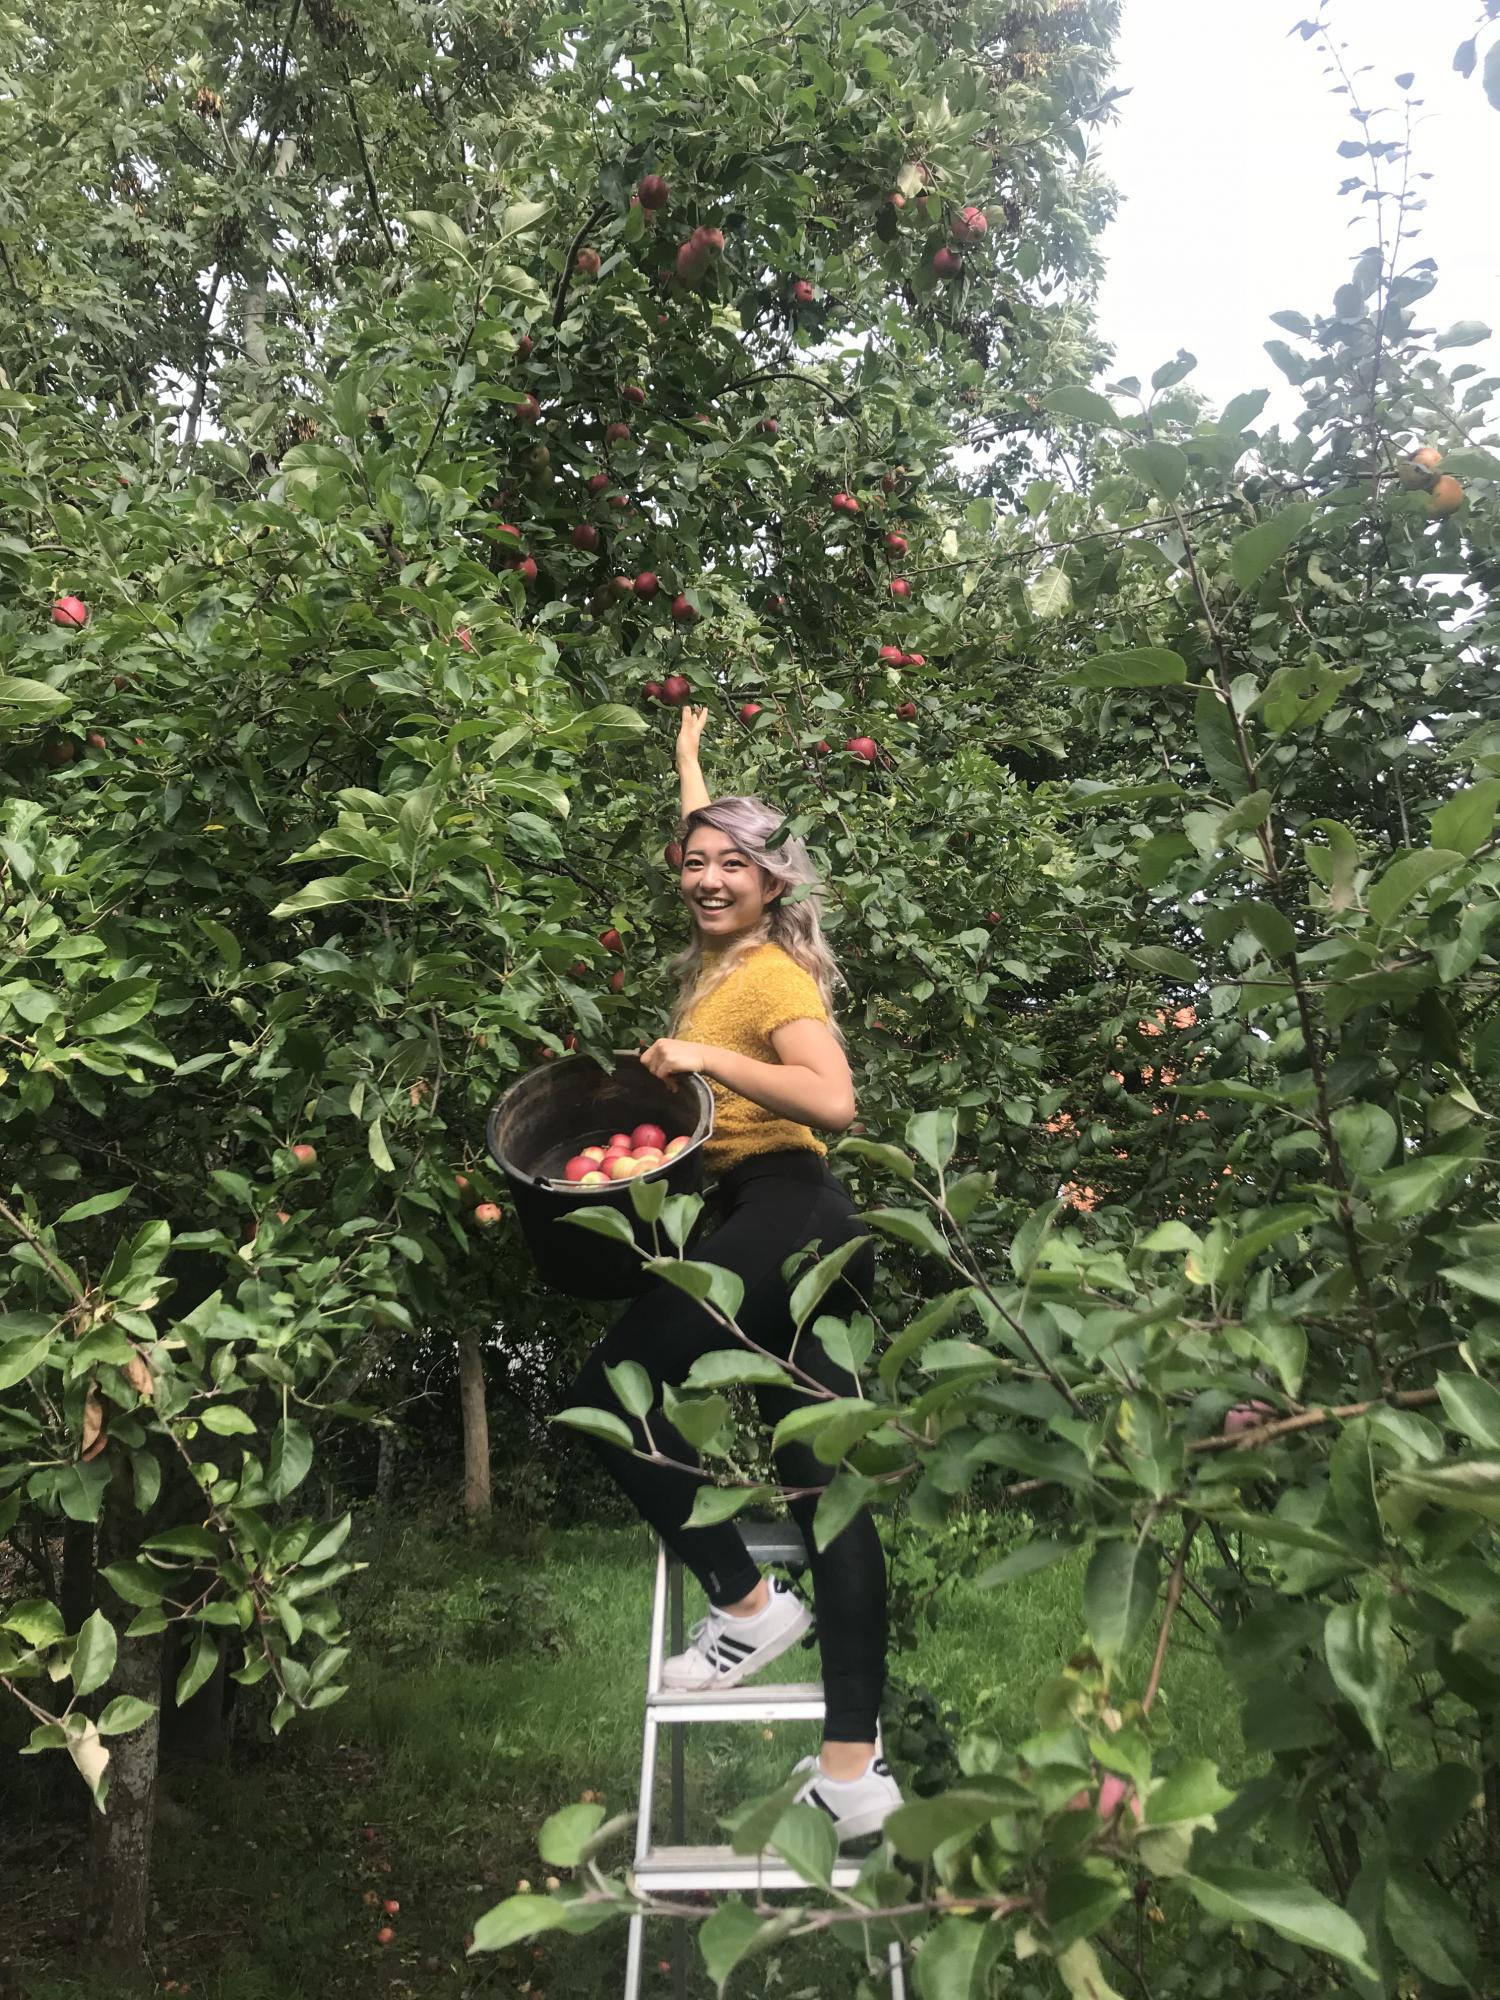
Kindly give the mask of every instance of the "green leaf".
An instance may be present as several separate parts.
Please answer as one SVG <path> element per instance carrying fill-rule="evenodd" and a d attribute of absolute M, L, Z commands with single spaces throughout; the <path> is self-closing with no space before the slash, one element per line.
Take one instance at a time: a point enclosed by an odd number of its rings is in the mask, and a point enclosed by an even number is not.
<path fill-rule="evenodd" d="M 833 1542 L 860 1510 L 880 1490 L 877 1480 L 848 1469 L 840 1469 L 819 1497 L 814 1516 L 814 1540 L 820 1553 Z"/>
<path fill-rule="evenodd" d="M 6 1341 L 0 1348 L 0 1391 L 7 1390 L 28 1377 L 41 1366 L 53 1343 L 53 1331 L 38 1314 L 37 1319 L 42 1320 L 46 1330 L 32 1337 Z"/>
<path fill-rule="evenodd" d="M 1017 1787 L 1003 1778 L 988 1782 L 961 1784 L 930 1797 L 919 1798 L 896 1809 L 885 1821 L 882 1831 L 897 1853 L 909 1861 L 926 1861 L 942 1843 L 973 1831 L 1016 1803 Z"/>
<path fill-rule="evenodd" d="M 275 906 L 270 913 L 271 920 L 286 918 L 312 910 L 368 899 L 379 894 L 378 888 L 361 874 L 348 873 L 341 875 L 318 878 Z"/>
<path fill-rule="evenodd" d="M 1237 800 L 1255 788 L 1253 775 L 1247 773 L 1239 749 L 1233 722 L 1226 704 L 1213 684 L 1204 683 L 1195 701 L 1194 716 L 1201 754 L 1210 778 L 1231 800 Z"/>
<path fill-rule="evenodd" d="M 507 205 L 501 215 L 496 235 L 498 239 L 502 240 L 530 229 L 551 211 L 553 204 L 549 202 L 535 201 L 521 201 Z"/>
<path fill-rule="evenodd" d="M 1080 1545 L 1072 1541 L 1039 1539 L 1024 1544 L 978 1575 L 972 1586 L 977 1589 L 995 1588 L 1053 1565 L 1078 1553 Z"/>
<path fill-rule="evenodd" d="M 916 1167 L 908 1155 L 895 1146 L 861 1139 L 847 1139 L 838 1142 L 836 1152 L 865 1159 L 882 1168 L 893 1177 L 909 1184 L 916 1180 Z"/>
<path fill-rule="evenodd" d="M 1371 1595 L 1355 1603 L 1338 1604 L 1329 1611 L 1324 1625 L 1324 1650 L 1329 1672 L 1337 1687 L 1358 1713 L 1377 1750 L 1385 1748 L 1385 1723 L 1394 1684 L 1396 1664 L 1389 1603 L 1383 1595 Z"/>
<path fill-rule="evenodd" d="M 1311 502 L 1302 501 L 1291 503 L 1237 538 L 1230 550 L 1230 568 L 1235 582 L 1244 590 L 1250 589 L 1273 563 L 1278 560 L 1313 519 L 1315 508 Z"/>
<path fill-rule="evenodd" d="M 1083 1614 L 1095 1648 L 1106 1667 L 1115 1664 L 1143 1635 L 1155 1604 L 1158 1573 L 1158 1555 L 1154 1544 L 1127 1539 L 1101 1542 L 1089 1564 L 1083 1587 Z"/>
<path fill-rule="evenodd" d="M 1125 2000 L 1118 1988 L 1111 1984 L 1091 1943 L 1086 1939 L 1078 1939 L 1055 1959 L 1055 1968 L 1072 2000 Z"/>
<path fill-rule="evenodd" d="M 283 1500 L 300 1485 L 310 1469 L 313 1461 L 313 1443 L 310 1433 L 300 1421 L 294 1418 L 287 1418 L 278 1425 L 273 1435 L 269 1456 L 266 1483 L 267 1492 L 273 1500 Z"/>
<path fill-rule="evenodd" d="M 1412 901 L 1429 882 L 1459 866 L 1466 857 L 1452 849 L 1426 848 L 1406 851 L 1393 860 L 1366 893 L 1366 906 L 1373 922 L 1381 926 L 1388 924 Z"/>
<path fill-rule="evenodd" d="M 1187 676 L 1186 661 L 1170 648 L 1142 647 L 1097 655 L 1066 677 L 1068 684 L 1097 689 L 1153 687 L 1185 683 Z"/>
<path fill-rule="evenodd" d="M 135 1184 L 133 1183 L 125 1187 L 96 1195 L 74 1204 L 57 1217 L 56 1226 L 61 1226 L 113 1211 L 129 1199 Z"/>
<path fill-rule="evenodd" d="M 1441 1372 L 1436 1380 L 1443 1409 L 1451 1424 L 1479 1445 L 1500 1450 L 1500 1388 L 1473 1376 Z"/>
<path fill-rule="evenodd" d="M 379 1171 L 389 1173 L 394 1171 L 394 1163 L 384 1135 L 382 1118 L 378 1115 L 370 1124 L 367 1130 L 367 1147 L 370 1159 Z"/>
<path fill-rule="evenodd" d="M 1395 1119 L 1382 1105 L 1366 1102 L 1343 1106 L 1333 1112 L 1331 1122 L 1341 1156 L 1349 1170 L 1362 1179 L 1376 1172 L 1386 1165 L 1397 1144 L 1399 1134 Z"/>
<path fill-rule="evenodd" d="M 1222 1867 L 1177 1877 L 1206 1911 L 1229 1922 L 1258 1922 L 1305 1948 L 1329 1954 L 1350 1965 L 1365 1978 L 1373 1978 L 1363 1931 L 1353 1918 L 1298 1877 L 1245 1868 Z"/>
<path fill-rule="evenodd" d="M 1437 336 L 1434 342 L 1435 347 L 1439 349 L 1468 346 L 1482 343 L 1491 337 L 1492 329 L 1484 322 L 1471 319 L 1456 322 L 1443 333 Z"/>
<path fill-rule="evenodd" d="M 917 1950 L 914 1977 L 919 2000 L 984 2000 L 988 1982 L 976 1984 L 976 1966 L 987 1939 L 983 1924 L 954 1916 L 942 1918 L 921 1939 Z"/>
<path fill-rule="evenodd" d="M 634 1246 L 636 1241 L 633 1227 L 629 1218 L 617 1208 L 599 1205 L 567 1212 L 561 1220 L 605 1237 Z"/>
<path fill-rule="evenodd" d="M 1466 1264 L 1446 1267 L 1439 1273 L 1444 1280 L 1474 1293 L 1490 1302 L 1500 1304 L 1500 1256 L 1474 1260 Z"/>
<path fill-rule="evenodd" d="M 1434 812 L 1431 819 L 1432 841 L 1434 849 L 1454 850 L 1467 858 L 1492 835 L 1500 805 L 1500 778 L 1487 778 L 1459 791 Z"/>
<path fill-rule="evenodd" d="M 1041 622 L 1062 616 L 1072 604 L 1072 587 L 1066 570 L 1060 563 L 1043 569 L 1026 586 L 1027 602 L 1034 617 Z"/>
<path fill-rule="evenodd" d="M 1043 400 L 1045 408 L 1055 415 L 1113 428 L 1118 426 L 1120 421 L 1110 402 L 1100 393 L 1081 385 L 1064 385 L 1047 393 Z"/>
<path fill-rule="evenodd" d="M 156 981 L 144 978 L 134 978 L 114 982 L 93 995 L 79 1010 L 72 1022 L 73 1031 L 100 1037 L 115 1034 L 135 1025 L 150 1013 L 156 1001 L 158 986 Z"/>
<path fill-rule="evenodd" d="M 715 1350 L 696 1357 L 682 1386 L 686 1390 L 709 1389 L 732 1385 L 761 1383 L 784 1387 L 788 1386 L 791 1379 L 783 1365 L 772 1357 L 743 1348 Z"/>
<path fill-rule="evenodd" d="M 185 1705 L 210 1679 L 219 1663 L 220 1647 L 217 1637 L 207 1627 L 200 1627 L 193 1640 L 187 1661 L 178 1679 L 175 1696 L 178 1707 Z"/>
<path fill-rule="evenodd" d="M 63 692 L 37 680 L 0 674 L 0 727 L 24 728 L 51 720 L 71 706 L 70 698 Z"/>
<path fill-rule="evenodd" d="M 789 1908 L 768 1919 L 759 1918 L 747 1903 L 727 1896 L 701 1925 L 698 1935 L 699 1949 L 718 1996 L 723 1994 L 731 1972 L 743 1961 L 782 1938 L 805 1921 L 804 1912 Z"/>
<path fill-rule="evenodd" d="M 1170 501 L 1180 493 L 1188 475 L 1189 465 L 1186 455 L 1177 447 L 1169 443 L 1154 440 L 1121 451 L 1122 460 L 1144 484 L 1165 500 Z"/>
<path fill-rule="evenodd" d="M 106 1683 L 114 1672 L 117 1653 L 117 1636 L 114 1628 L 99 1610 L 95 1610 L 81 1627 L 75 1642 L 71 1668 L 76 1696 L 83 1697 L 91 1694 Z"/>
<path fill-rule="evenodd" d="M 1187 1820 L 1208 1820 L 1234 1802 L 1235 1795 L 1221 1785 L 1216 1764 L 1205 1758 L 1193 1758 L 1185 1761 L 1151 1790 L 1146 1800 L 1144 1818 L 1147 1826 L 1160 1826 Z"/>
<path fill-rule="evenodd" d="M 590 1838 L 603 1820 L 605 1808 L 597 1803 L 584 1802 L 570 1805 L 554 1813 L 545 1820 L 538 1836 L 538 1851 L 545 1862 L 554 1867 L 574 1867 L 579 1863 Z"/>
<path fill-rule="evenodd" d="M 157 1712 L 153 1704 L 135 1696 L 118 1695 L 109 1702 L 98 1719 L 97 1728 L 101 1736 L 129 1734 L 143 1725 Z"/>
<path fill-rule="evenodd" d="M 652 1408 L 655 1399 L 652 1381 L 646 1369 L 636 1362 L 627 1360 L 613 1365 L 605 1364 L 604 1371 L 610 1386 L 627 1414 L 645 1417 Z"/>
<path fill-rule="evenodd" d="M 872 1227 L 889 1236 L 945 1263 L 951 1261 L 951 1252 L 935 1221 L 927 1214 L 919 1211 L 880 1209 L 866 1212 L 864 1219 Z"/>
<path fill-rule="evenodd" d="M 624 1419 L 618 1414 L 586 1406 L 574 1406 L 549 1416 L 547 1422 L 565 1424 L 586 1434 L 631 1450 L 636 1441 Z"/>
<path fill-rule="evenodd" d="M 709 1484 L 700 1484 L 695 1495 L 692 1508 L 684 1526 L 690 1528 L 713 1526 L 732 1518 L 747 1505 L 761 1503 L 773 1496 L 775 1489 L 763 1484 L 735 1487 L 725 1487 Z"/>
<path fill-rule="evenodd" d="M 1269 392 L 1263 389 L 1243 393 L 1231 399 L 1220 416 L 1217 427 L 1220 434 L 1234 436 L 1247 429 L 1265 407 L 1269 399 Z"/>
<path fill-rule="evenodd" d="M 1235 912 L 1270 957 L 1275 960 L 1289 955 L 1297 948 L 1297 935 L 1293 925 L 1280 909 L 1263 899 L 1247 897 L 1234 906 Z"/>
<path fill-rule="evenodd" d="M 861 1236 L 851 1238 L 819 1261 L 799 1279 L 791 1294 L 790 1310 L 794 1328 L 800 1330 L 832 1287 L 837 1283 L 846 1266 L 861 1250 L 868 1239 Z"/>
<path fill-rule="evenodd" d="M 832 1871 L 838 1849 L 837 1831 L 828 1815 L 816 1806 L 805 1803 L 788 1806 L 771 1837 L 771 1845 L 803 1879 L 812 1885 L 826 1889 L 830 1888 Z"/>
<path fill-rule="evenodd" d="M 1383 1907 L 1384 1922 L 1395 1946 L 1426 1978 L 1441 1986 L 1472 1989 L 1470 1983 L 1479 1963 L 1479 1946 L 1470 1918 L 1462 1906 L 1421 1867 L 1409 1861 L 1392 1860 L 1388 1866 Z"/>
<path fill-rule="evenodd" d="M 951 1110 L 917 1113 L 908 1119 L 905 1135 L 906 1146 L 927 1164 L 935 1174 L 940 1174 L 951 1160 L 957 1141 L 957 1113 Z"/>
<path fill-rule="evenodd" d="M 463 250 L 468 240 L 463 230 L 448 216 L 437 212 L 414 210 L 399 213 L 399 219 L 416 238 L 425 241 L 429 248 L 441 247 Z"/>
<path fill-rule="evenodd" d="M 1435 1503 L 1493 1521 L 1500 1521 L 1500 1458 L 1463 1460 L 1418 1469 L 1401 1467 L 1393 1468 L 1389 1475 L 1393 1482 Z"/>
<path fill-rule="evenodd" d="M 744 1283 L 738 1274 L 722 1266 L 683 1259 L 653 1258 L 646 1261 L 645 1270 L 652 1275 L 658 1277 L 701 1302 L 708 1302 L 727 1320 L 734 1320 L 743 1303 Z"/>
<path fill-rule="evenodd" d="M 472 1953 L 503 1950 L 515 1943 L 544 1931 L 561 1927 L 567 1922 L 568 1905 L 547 1896 L 519 1895 L 507 1898 L 481 1915 L 474 1923 Z"/>
<path fill-rule="evenodd" d="M 210 1432 L 221 1436 L 244 1435 L 255 1435 L 257 1427 L 248 1414 L 234 1404 L 216 1404 L 205 1407 L 197 1413 L 198 1419 Z"/>
<path fill-rule="evenodd" d="M 1125 961 L 1140 970 L 1158 975 L 1181 984 L 1195 984 L 1200 976 L 1198 967 L 1192 958 L 1172 947 L 1149 945 L 1126 951 L 1122 954 Z"/>

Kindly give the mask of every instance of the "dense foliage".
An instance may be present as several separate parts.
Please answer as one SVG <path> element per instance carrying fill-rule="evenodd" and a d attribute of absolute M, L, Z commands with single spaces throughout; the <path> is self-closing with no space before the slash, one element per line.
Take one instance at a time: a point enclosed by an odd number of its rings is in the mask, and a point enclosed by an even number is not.
<path fill-rule="evenodd" d="M 283 1722 L 341 1691 L 344 1534 L 305 1503 L 320 1444 L 379 1411 L 383 1371 L 405 1342 L 536 1308 L 480 1135 L 493 1097 L 531 1062 L 656 1031 L 680 924 L 669 868 L 671 712 L 645 689 L 677 676 L 716 709 L 709 781 L 779 799 L 828 865 L 865 1124 L 842 1158 L 890 1246 L 879 1320 L 819 1320 L 826 1265 L 799 1294 L 811 1333 L 867 1367 L 866 1395 L 789 1418 L 837 1467 L 824 1525 L 869 1499 L 934 1531 L 971 1503 L 1026 1505 L 1037 1529 L 988 1580 L 1085 1552 L 1081 1639 L 1024 1744 L 968 1732 L 847 1901 L 782 1919 L 728 1901 L 700 1933 L 715 1978 L 792 1923 L 913 1941 L 923 2000 L 999 1990 L 1271 1991 L 1485 1989 L 1499 1952 L 1494 1905 L 1500 1253 L 1491 1216 L 1500 720 L 1494 697 L 1492 378 L 1454 358 L 1486 330 L 1428 327 L 1404 151 L 1365 123 L 1343 147 L 1374 238 L 1324 317 L 1283 313 L 1272 356 L 1303 402 L 1290 430 L 1263 425 L 1264 391 L 1205 410 L 1185 357 L 1101 392 L 1087 297 L 1108 196 L 1088 164 L 1087 125 L 1105 114 L 1110 4 L 1029 0 L 974 17 L 935 9 L 535 14 L 414 8 L 364 21 L 323 0 L 302 10 L 38 10 L 3 112 L 0 452 L 0 1101 L 8 1255 L 0 1322 L 0 1529 L 31 1550 L 61 1518 L 98 1536 L 98 1588 L 0 1601 L 0 1683 L 109 1804 L 108 1746 L 154 1742 L 156 1717 L 120 1662 L 188 1632 L 179 1701 L 229 1659 Z M 547 1857 L 577 1879 L 481 1919 L 478 1944 L 615 1915 L 617 1826 L 583 1805 L 549 1823 Z M 1190 1603 L 1219 1653 L 1254 1775 L 1176 1757 L 1158 1689 Z M 719 1279 L 727 1346 L 670 1408 L 724 1470 L 704 1510 L 774 1497 L 726 1390 L 755 1378 Z M 827 1882 L 827 1826 L 773 1798 L 740 1827 Z"/>

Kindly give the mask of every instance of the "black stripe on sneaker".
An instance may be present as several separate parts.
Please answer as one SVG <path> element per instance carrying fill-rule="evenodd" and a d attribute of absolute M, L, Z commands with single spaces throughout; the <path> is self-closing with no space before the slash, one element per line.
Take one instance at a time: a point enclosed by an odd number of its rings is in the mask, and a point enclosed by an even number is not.
<path fill-rule="evenodd" d="M 815 1788 L 808 1795 L 806 1802 L 815 1804 L 827 1813 L 830 1818 L 837 1824 L 839 1816 L 835 1808 L 826 1801 Z"/>
<path fill-rule="evenodd" d="M 716 1642 L 716 1649 L 719 1654 L 728 1656 L 735 1661 L 741 1660 L 757 1649 L 753 1643 L 732 1639 L 721 1635 Z"/>

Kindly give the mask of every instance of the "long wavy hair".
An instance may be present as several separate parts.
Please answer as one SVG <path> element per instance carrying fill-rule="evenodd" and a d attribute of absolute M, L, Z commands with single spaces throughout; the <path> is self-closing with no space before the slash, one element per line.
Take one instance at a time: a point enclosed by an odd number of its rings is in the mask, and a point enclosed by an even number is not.
<path fill-rule="evenodd" d="M 784 885 L 781 894 L 767 906 L 760 923 L 721 950 L 706 951 L 702 932 L 696 926 L 689 946 L 670 963 L 681 979 L 669 1031 L 676 1034 L 693 1007 L 727 978 L 749 953 L 768 941 L 777 944 L 812 977 L 823 1000 L 835 1034 L 842 1043 L 843 1036 L 834 1017 L 836 987 L 846 984 L 822 930 L 822 883 L 802 841 L 790 836 L 774 847 L 766 845 L 784 823 L 782 815 L 755 797 L 731 796 L 716 800 L 689 815 L 685 824 L 684 845 L 698 827 L 710 827 L 726 835 L 743 854 L 775 881 Z M 792 890 L 804 892 L 791 901 Z"/>

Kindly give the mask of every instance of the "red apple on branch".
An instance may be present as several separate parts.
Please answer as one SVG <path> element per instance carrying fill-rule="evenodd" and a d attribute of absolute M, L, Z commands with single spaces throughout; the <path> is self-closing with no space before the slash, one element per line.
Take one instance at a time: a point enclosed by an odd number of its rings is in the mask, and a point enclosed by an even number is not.
<path fill-rule="evenodd" d="M 622 421 L 616 421 L 607 426 L 605 433 L 606 444 L 622 443 L 629 440 L 631 433 L 629 425 Z"/>
<path fill-rule="evenodd" d="M 874 740 L 866 735 L 847 739 L 845 746 L 846 751 L 862 761 L 873 763 L 877 760 L 879 753 L 878 747 Z"/>
<path fill-rule="evenodd" d="M 685 677 L 678 675 L 669 675 L 663 683 L 662 698 L 666 704 L 679 708 L 687 701 L 691 693 L 691 684 Z"/>
<path fill-rule="evenodd" d="M 87 624 L 90 615 L 88 607 L 83 600 L 73 595 L 64 595 L 54 602 L 51 617 L 54 624 L 65 628 L 80 629 Z"/>
<path fill-rule="evenodd" d="M 601 259 L 598 251 L 586 245 L 577 252 L 575 260 L 576 268 L 581 276 L 592 278 L 597 276 L 601 266 Z"/>
<path fill-rule="evenodd" d="M 534 425 L 540 421 L 541 413 L 540 405 L 536 397 L 528 394 L 521 401 L 513 407 L 513 416 L 515 421 L 524 425 Z"/>
<path fill-rule="evenodd" d="M 503 1219 L 503 1213 L 499 1206 L 491 1202 L 486 1202 L 478 1204 L 474 1211 L 474 1219 L 477 1225 L 486 1228 L 493 1227 Z"/>
<path fill-rule="evenodd" d="M 605 950 L 614 953 L 623 953 L 624 947 L 622 938 L 617 929 L 610 927 L 600 934 L 598 941 Z"/>
<path fill-rule="evenodd" d="M 612 482 L 609 474 L 602 471 L 591 474 L 586 483 L 586 489 L 591 497 L 596 497 L 607 490 Z"/>
<path fill-rule="evenodd" d="M 761 705 L 753 701 L 747 701 L 739 708 L 739 717 L 747 726 L 753 723 L 756 717 L 763 712 Z"/>
<path fill-rule="evenodd" d="M 942 280 L 949 281 L 956 279 L 962 272 L 962 259 L 957 251 L 945 246 L 934 252 L 931 262 L 931 267 L 935 276 Z"/>
<path fill-rule="evenodd" d="M 571 531 L 571 541 L 574 548 L 587 553 L 597 550 L 600 540 L 600 530 L 595 524 L 587 522 L 581 522 L 574 525 Z"/>
<path fill-rule="evenodd" d="M 898 532 L 890 532 L 884 538 L 884 546 L 888 555 L 894 558 L 898 558 L 905 555 L 909 546 L 907 538 Z"/>
<path fill-rule="evenodd" d="M 880 647 L 878 657 L 880 662 L 885 665 L 899 666 L 905 663 L 906 656 L 900 647 L 888 644 Z"/>
<path fill-rule="evenodd" d="M 893 597 L 900 601 L 909 599 L 911 592 L 911 586 L 908 580 L 903 577 L 896 577 L 890 581 L 890 591 Z"/>
<path fill-rule="evenodd" d="M 681 624 L 695 624 L 700 621 L 702 614 L 691 602 L 685 593 L 679 593 L 673 600 L 670 608 L 672 619 Z"/>
<path fill-rule="evenodd" d="M 988 221 L 984 212 L 976 206 L 967 206 L 952 221 L 950 226 L 953 239 L 957 244 L 966 244 L 980 239 L 987 233 Z"/>
<path fill-rule="evenodd" d="M 633 590 L 636 596 L 648 600 L 654 598 L 659 589 L 659 579 L 656 573 L 643 570 L 634 580 Z"/>
<path fill-rule="evenodd" d="M 658 211 L 667 207 L 670 197 L 669 185 L 663 177 L 654 173 L 645 175 L 639 180 L 637 192 L 641 205 L 651 211 Z"/>
<path fill-rule="evenodd" d="M 804 279 L 798 279 L 793 286 L 793 298 L 795 303 L 800 306 L 804 306 L 812 304 L 815 298 L 815 288 L 810 282 Z"/>

